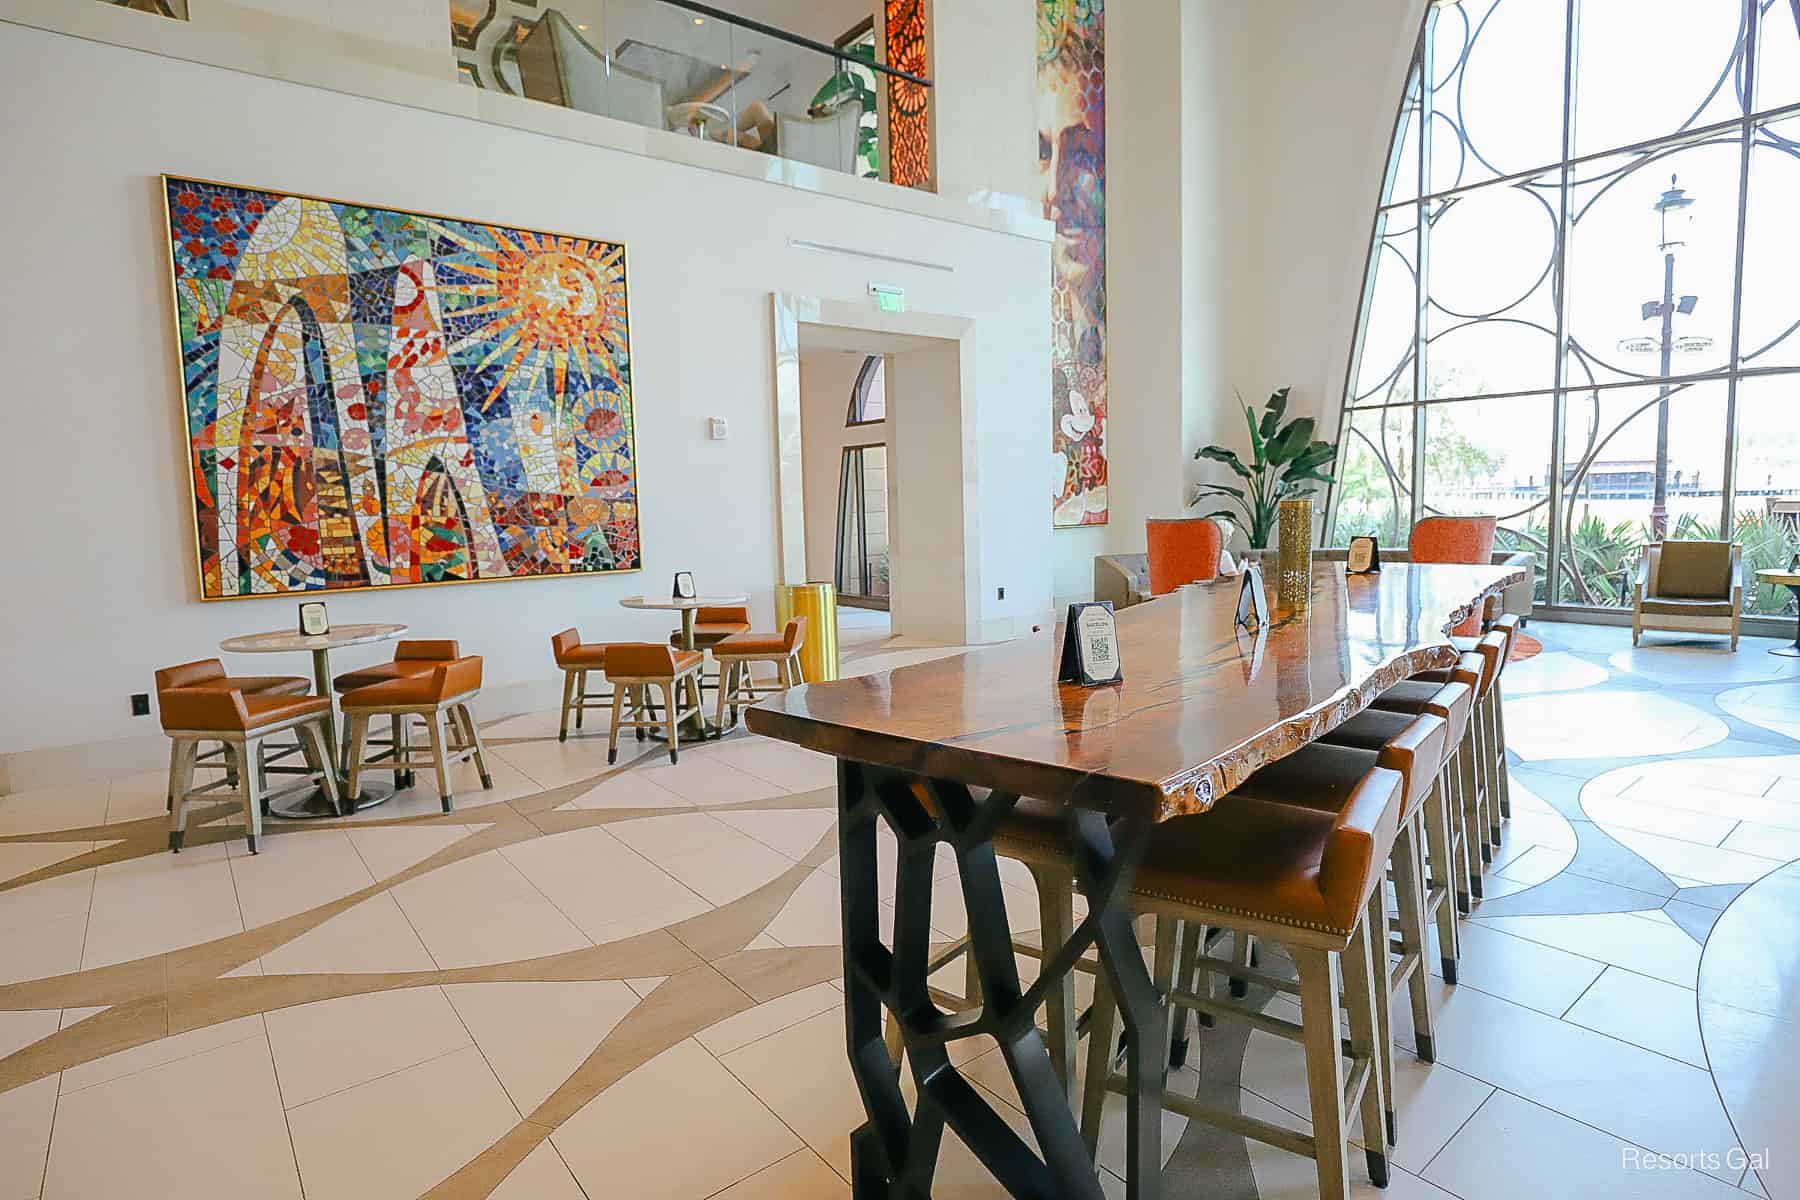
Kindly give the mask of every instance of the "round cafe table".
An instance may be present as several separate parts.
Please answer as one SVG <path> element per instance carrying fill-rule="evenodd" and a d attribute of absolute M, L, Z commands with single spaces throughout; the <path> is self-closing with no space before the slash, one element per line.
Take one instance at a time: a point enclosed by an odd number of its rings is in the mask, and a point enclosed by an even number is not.
<path fill-rule="evenodd" d="M 219 649 L 232 653 L 287 653 L 305 651 L 312 653 L 315 694 L 330 699 L 334 697 L 329 657 L 331 650 L 395 639 L 409 632 L 405 624 L 359 624 L 334 627 L 324 635 L 310 636 L 291 630 L 243 635 L 222 640 Z M 348 811 L 370 808 L 391 798 L 393 788 L 365 783 L 359 796 L 346 798 L 349 808 L 341 810 L 318 788 L 270 809 L 271 815 L 292 820 L 323 819 L 348 815 Z M 342 792 L 347 777 L 344 765 L 339 759 L 341 752 L 334 707 L 327 716 L 327 748 Z"/>
<path fill-rule="evenodd" d="M 621 607 L 637 610 L 659 610 L 680 612 L 682 623 L 680 645 L 683 650 L 697 651 L 694 634 L 697 611 L 702 608 L 747 604 L 749 597 L 744 592 L 687 598 L 632 596 L 620 601 Z M 718 737 L 721 731 L 702 714 L 684 723 L 684 731 L 692 731 L 691 736 L 696 740 L 708 740 Z M 651 737 L 658 737 L 659 731 L 651 730 Z"/>
<path fill-rule="evenodd" d="M 1800 572 L 1780 569 L 1765 569 L 1754 572 L 1760 582 L 1771 585 L 1787 587 L 1800 603 Z M 1772 648 L 1769 653 L 1779 656 L 1790 657 L 1800 657 L 1800 624 L 1797 624 L 1796 639 L 1792 646 Z"/>

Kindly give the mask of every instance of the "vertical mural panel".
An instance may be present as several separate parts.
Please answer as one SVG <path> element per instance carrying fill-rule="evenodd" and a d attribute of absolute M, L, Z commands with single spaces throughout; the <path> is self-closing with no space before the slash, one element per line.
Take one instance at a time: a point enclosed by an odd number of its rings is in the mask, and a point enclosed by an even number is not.
<path fill-rule="evenodd" d="M 901 186 L 930 189 L 931 177 L 929 89 L 912 82 L 889 76 L 887 83 L 887 116 L 889 145 L 890 181 Z M 884 16 L 885 24 L 886 61 L 889 66 L 922 77 L 928 77 L 926 0 L 885 0 Z"/>
<path fill-rule="evenodd" d="M 1105 178 L 1106 174 L 1104 0 L 1039 0 L 1038 25 L 1039 162 L 1045 216 L 1056 224 L 1052 289 L 1052 410 L 1054 527 L 1106 524 L 1108 518 L 1106 429 L 1108 412 L 1105 262 Z"/>

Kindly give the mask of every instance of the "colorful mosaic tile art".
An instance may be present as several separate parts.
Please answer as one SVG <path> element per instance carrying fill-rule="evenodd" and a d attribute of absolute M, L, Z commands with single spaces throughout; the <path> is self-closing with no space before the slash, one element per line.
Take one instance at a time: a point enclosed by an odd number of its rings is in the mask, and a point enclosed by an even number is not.
<path fill-rule="evenodd" d="M 202 588 L 205 599 L 630 570 L 641 566 L 625 251 L 621 244 L 165 176 L 165 186 Z"/>

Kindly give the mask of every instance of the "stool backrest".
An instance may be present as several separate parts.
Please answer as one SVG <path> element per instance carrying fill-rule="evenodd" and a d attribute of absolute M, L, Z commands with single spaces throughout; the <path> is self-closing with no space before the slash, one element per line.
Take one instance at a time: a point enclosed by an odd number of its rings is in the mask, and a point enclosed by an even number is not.
<path fill-rule="evenodd" d="M 788 622 L 783 635 L 783 642 L 785 650 L 789 653 L 793 653 L 799 650 L 804 643 L 807 627 L 807 618 L 803 616 L 798 616 L 793 618 Z"/>
<path fill-rule="evenodd" d="M 458 641 L 449 639 L 438 639 L 434 640 L 404 640 L 397 642 L 394 655 L 395 661 L 437 660 L 454 660 L 461 657 Z"/>
<path fill-rule="evenodd" d="M 559 666 L 564 662 L 566 656 L 581 644 L 578 629 L 570 628 L 553 635 L 551 639 L 551 644 L 555 660 Z"/>
<path fill-rule="evenodd" d="M 226 677 L 221 661 L 215 658 L 187 663 L 160 669 L 155 672 L 155 683 L 158 693 L 171 689 L 200 686 Z"/>
<path fill-rule="evenodd" d="M 1400 773 L 1377 765 L 1358 782 L 1337 815 L 1319 867 L 1319 886 L 1330 911 L 1341 914 L 1346 927 L 1351 924 L 1375 888 L 1385 880 L 1385 867 L 1397 834 L 1404 797 Z"/>
<path fill-rule="evenodd" d="M 1446 750 L 1460 743 L 1466 731 L 1467 723 L 1472 711 L 1477 682 L 1473 685 L 1466 681 L 1454 679 L 1438 689 L 1426 704 L 1426 711 L 1443 719 L 1447 724 Z"/>
<path fill-rule="evenodd" d="M 479 656 L 465 656 L 440 665 L 434 670 L 431 683 L 434 701 L 440 701 L 449 698 L 471 694 L 479 690 L 482 683 L 483 659 Z"/>
<path fill-rule="evenodd" d="M 614 643 L 607 646 L 605 672 L 609 679 L 626 678 L 671 678 L 675 671 L 674 651 L 669 645 L 660 643 Z"/>
<path fill-rule="evenodd" d="M 249 716 L 241 691 L 202 686 L 172 688 L 159 693 L 160 724 L 167 731 L 219 731 L 248 729 Z"/>
<path fill-rule="evenodd" d="M 1448 727 L 1444 720 L 1432 714 L 1423 714 L 1414 718 L 1406 729 L 1389 740 L 1377 754 L 1378 766 L 1400 772 L 1406 778 L 1406 791 L 1402 811 L 1403 816 L 1411 814 L 1424 800 L 1441 768 L 1447 747 Z"/>
<path fill-rule="evenodd" d="M 1484 635 L 1476 646 L 1476 651 L 1484 658 L 1484 666 L 1481 693 L 1485 695 L 1497 681 L 1504 669 L 1510 639 L 1507 632 L 1497 629 Z"/>
<path fill-rule="evenodd" d="M 747 606 L 703 606 L 696 610 L 696 622 L 702 624 L 748 624 L 750 619 Z"/>

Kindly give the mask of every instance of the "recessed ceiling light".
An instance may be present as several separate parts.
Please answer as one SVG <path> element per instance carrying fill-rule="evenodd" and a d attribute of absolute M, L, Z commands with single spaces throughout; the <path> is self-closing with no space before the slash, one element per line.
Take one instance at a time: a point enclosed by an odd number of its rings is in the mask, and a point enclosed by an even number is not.
<path fill-rule="evenodd" d="M 578 30 L 585 31 L 589 28 L 587 24 L 582 23 L 578 23 L 577 26 Z"/>
<path fill-rule="evenodd" d="M 693 23 L 698 26 L 704 24 L 704 19 L 700 17 L 693 17 Z"/>

